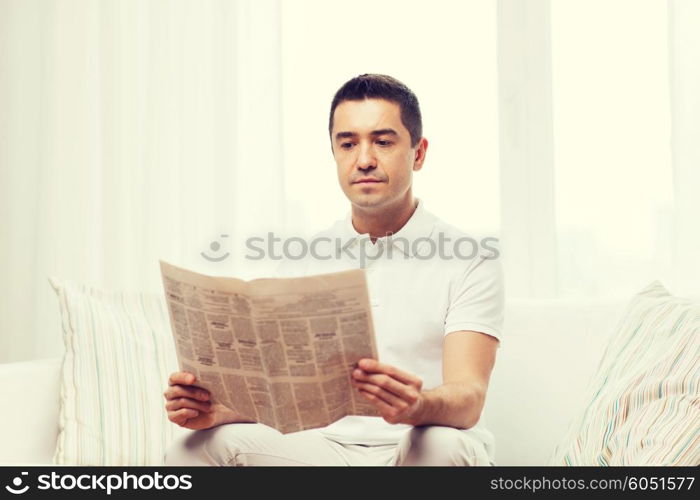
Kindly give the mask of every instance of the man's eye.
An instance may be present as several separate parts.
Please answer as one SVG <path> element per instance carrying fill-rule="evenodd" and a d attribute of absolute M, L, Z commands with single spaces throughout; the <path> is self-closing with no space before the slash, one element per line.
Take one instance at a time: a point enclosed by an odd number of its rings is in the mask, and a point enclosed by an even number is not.
<path fill-rule="evenodd" d="M 377 143 L 378 144 L 381 146 L 388 146 L 392 144 L 392 142 L 390 141 L 382 140 L 378 140 Z"/>
<path fill-rule="evenodd" d="M 344 142 L 346 143 L 341 143 L 341 148 L 345 149 L 349 149 L 351 148 L 353 144 L 349 142 Z"/>

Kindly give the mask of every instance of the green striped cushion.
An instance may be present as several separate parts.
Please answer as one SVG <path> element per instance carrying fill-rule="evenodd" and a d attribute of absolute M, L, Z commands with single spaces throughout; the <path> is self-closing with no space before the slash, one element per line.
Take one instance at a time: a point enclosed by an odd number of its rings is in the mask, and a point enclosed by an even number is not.
<path fill-rule="evenodd" d="M 556 465 L 700 465 L 700 303 L 674 297 L 658 282 L 654 282 L 633 298 L 610 341 L 588 389 L 587 403 L 580 417 L 574 421 L 565 438 L 553 453 L 549 463 Z"/>
<path fill-rule="evenodd" d="M 107 292 L 50 279 L 59 299 L 65 348 L 62 372 L 60 426 L 54 461 L 58 464 L 91 465 L 139 465 L 162 464 L 165 450 L 173 437 L 174 426 L 167 421 L 162 394 L 169 374 L 178 366 L 164 301 L 160 296 L 132 293 Z"/>

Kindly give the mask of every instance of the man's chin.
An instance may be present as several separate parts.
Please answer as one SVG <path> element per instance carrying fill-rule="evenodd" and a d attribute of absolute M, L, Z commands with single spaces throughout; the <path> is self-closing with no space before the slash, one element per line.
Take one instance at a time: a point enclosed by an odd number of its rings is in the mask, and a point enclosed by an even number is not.
<path fill-rule="evenodd" d="M 380 207 L 386 203 L 386 199 L 382 196 L 379 196 L 370 194 L 368 195 L 363 195 L 357 196 L 357 195 L 350 197 L 351 203 L 357 207 L 366 208 Z"/>

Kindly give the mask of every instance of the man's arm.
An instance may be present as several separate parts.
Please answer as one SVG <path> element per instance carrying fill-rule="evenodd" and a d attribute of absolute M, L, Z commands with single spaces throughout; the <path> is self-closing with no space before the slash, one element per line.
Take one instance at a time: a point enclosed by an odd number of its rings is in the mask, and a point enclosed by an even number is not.
<path fill-rule="evenodd" d="M 424 424 L 435 424 L 463 428 L 473 427 L 478 421 L 484 405 L 490 376 L 495 363 L 496 353 L 499 341 L 494 337 L 482 333 L 469 331 L 460 331 L 448 334 L 444 340 L 443 363 L 443 384 L 435 389 L 424 392 L 425 401 L 422 419 Z"/>
<path fill-rule="evenodd" d="M 372 359 L 361 359 L 358 369 L 353 371 L 353 383 L 360 393 L 376 407 L 388 423 L 406 423 L 412 425 L 440 425 L 461 428 L 473 427 L 479 420 L 484 404 L 490 376 L 495 362 L 498 340 L 490 335 L 472 331 L 456 331 L 445 336 L 443 351 L 443 384 L 431 390 L 422 391 L 422 381 L 416 376 Z"/>

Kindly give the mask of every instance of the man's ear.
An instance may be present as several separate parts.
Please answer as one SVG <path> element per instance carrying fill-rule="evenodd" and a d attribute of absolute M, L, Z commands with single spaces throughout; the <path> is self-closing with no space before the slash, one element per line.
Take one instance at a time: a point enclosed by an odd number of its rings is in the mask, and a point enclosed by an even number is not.
<path fill-rule="evenodd" d="M 427 139 L 422 137 L 416 147 L 414 159 L 413 171 L 419 171 L 423 166 L 428 147 L 428 143 Z"/>

